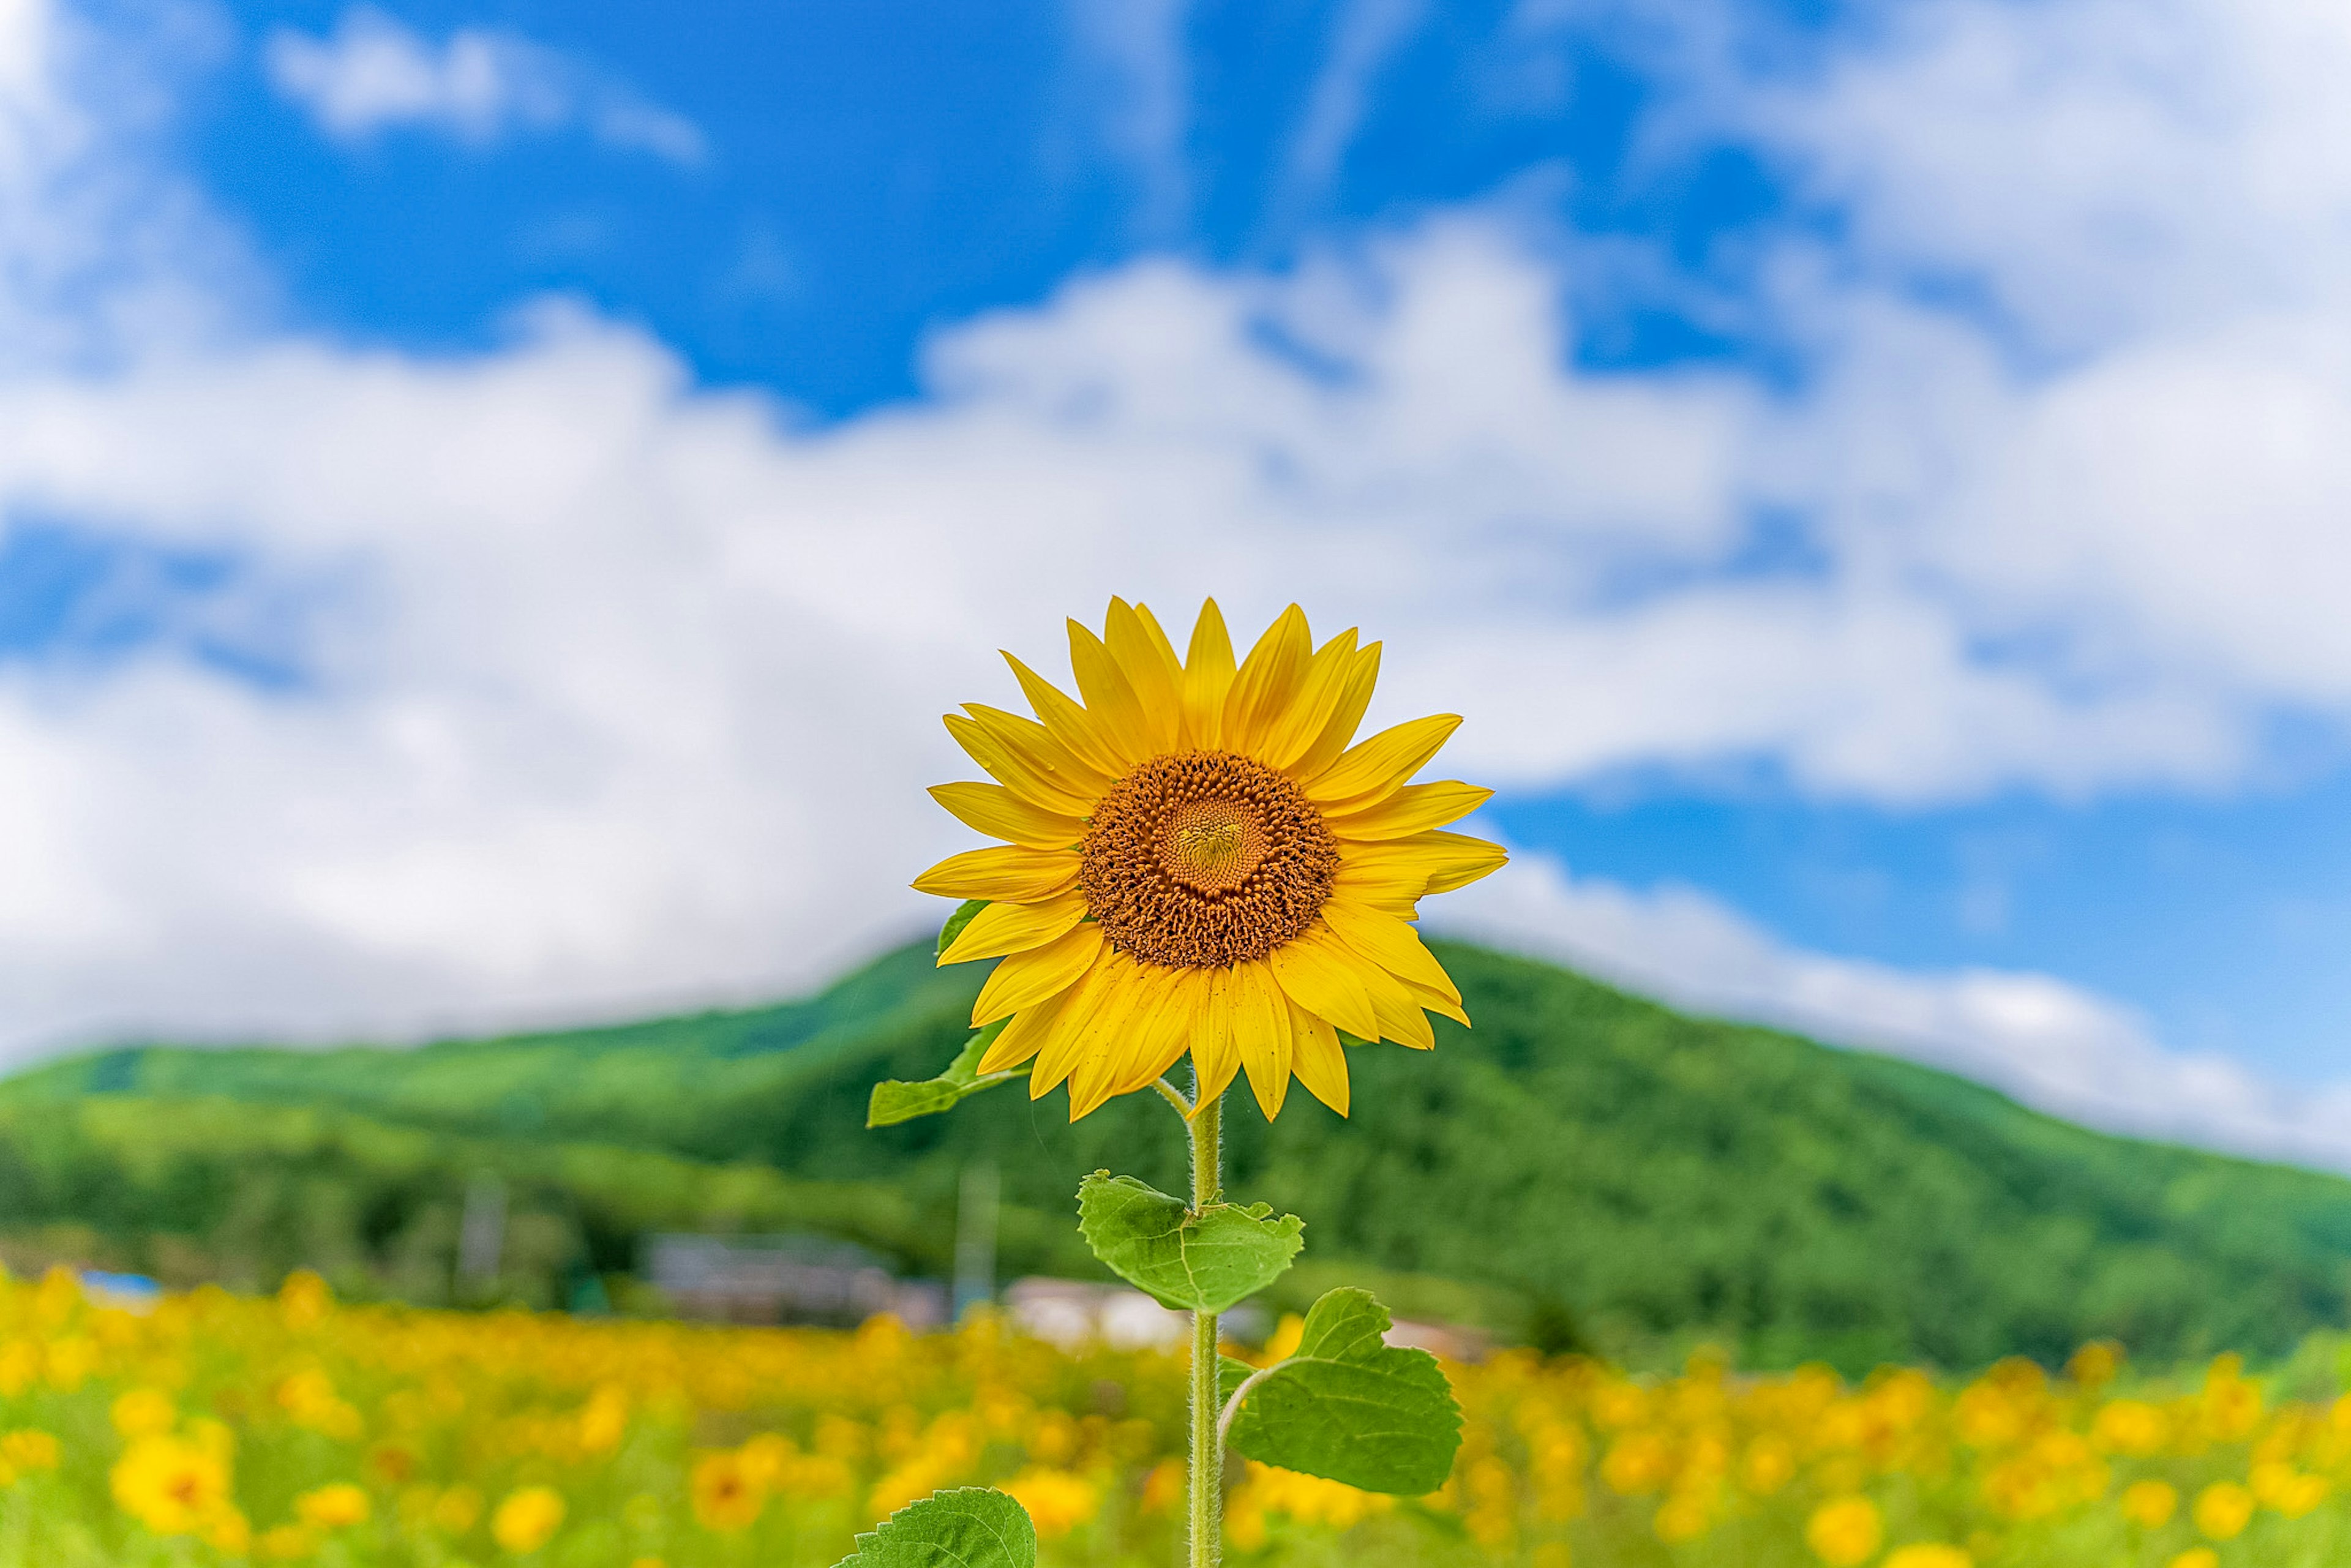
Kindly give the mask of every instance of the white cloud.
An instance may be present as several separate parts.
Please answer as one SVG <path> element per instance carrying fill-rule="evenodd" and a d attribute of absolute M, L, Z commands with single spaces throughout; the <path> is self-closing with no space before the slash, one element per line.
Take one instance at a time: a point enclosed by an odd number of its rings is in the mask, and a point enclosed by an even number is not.
<path fill-rule="evenodd" d="M 1443 931 L 1560 962 L 1697 1011 L 1776 1025 L 1841 1043 L 1902 1055 L 1991 1085 L 2036 1108 L 2105 1129 L 2351 1171 L 2351 1082 L 2291 1095 L 2267 1086 L 2225 1058 L 2176 1054 L 2162 1048 L 2132 1010 L 2048 975 L 1982 969 L 1925 973 L 1792 948 L 1699 890 L 1671 885 L 1646 891 L 1571 874 L 1556 856 L 1528 855 L 1431 913 Z"/>
<path fill-rule="evenodd" d="M 281 94 L 308 110 L 325 131 L 353 141 L 401 125 L 435 128 L 473 142 L 490 143 L 517 132 L 543 132 L 578 124 L 604 143 L 692 164 L 705 155 L 705 136 L 690 120 L 650 103 L 565 55 L 506 30 L 460 27 L 436 46 L 386 13 L 361 5 L 345 11 L 332 35 L 321 37 L 287 27 L 276 28 L 266 44 L 265 59 L 270 80 Z"/>

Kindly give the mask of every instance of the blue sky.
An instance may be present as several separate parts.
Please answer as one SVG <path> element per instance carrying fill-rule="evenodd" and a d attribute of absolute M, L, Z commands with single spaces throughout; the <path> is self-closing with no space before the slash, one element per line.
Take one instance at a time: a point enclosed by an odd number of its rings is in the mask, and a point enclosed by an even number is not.
<path fill-rule="evenodd" d="M 1390 638 L 1399 698 L 1465 706 L 1464 766 L 1505 785 L 1490 821 L 1552 879 L 1489 904 L 1468 925 L 1708 1004 L 1945 1060 L 2067 1111 L 2226 1143 L 2351 1160 L 2339 1037 L 2351 925 L 2351 653 L 2338 634 L 2351 386 L 2324 350 L 2346 320 L 2346 180 L 2317 154 L 2336 113 L 2297 0 L 2143 12 L 2101 0 L 1923 0 L 1902 5 L 1041 3 L 607 5 L 40 4 L 0 48 L 0 93 L 25 154 L 1 169 L 0 239 L 18 278 L 0 305 L 0 402 L 41 413 L 0 467 L 0 672 L 19 745 L 21 907 L 0 913 L 0 967 L 30 988 L 7 1032 L 18 1053 L 127 1032 L 396 1035 L 773 993 L 920 917 L 879 894 L 831 913 L 810 889 L 918 862 L 938 830 L 880 800 L 946 763 L 934 735 L 877 716 L 998 694 L 972 654 L 1041 647 L 1104 591 L 1220 595 L 1260 619 L 1287 597 Z"/>

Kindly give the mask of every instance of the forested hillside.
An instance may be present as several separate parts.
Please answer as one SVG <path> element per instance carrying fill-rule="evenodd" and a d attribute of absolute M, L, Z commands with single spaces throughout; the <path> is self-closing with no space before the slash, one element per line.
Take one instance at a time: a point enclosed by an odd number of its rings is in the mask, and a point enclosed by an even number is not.
<path fill-rule="evenodd" d="M 2225 1346 L 2268 1353 L 2351 1317 L 2351 1181 L 2087 1133 L 1944 1074 L 1761 1029 L 1689 1018 L 1547 965 L 1446 945 L 1477 1029 L 1439 1023 L 1436 1052 L 1355 1049 L 1355 1114 L 1346 1123 L 1299 1094 L 1271 1129 L 1241 1095 L 1228 1116 L 1233 1185 L 1307 1218 L 1318 1287 L 1335 1272 L 1375 1270 L 1405 1309 L 1479 1317 L 1502 1333 L 1651 1360 L 1710 1337 L 1759 1364 L 1910 1358 L 1968 1366 L 2015 1350 L 2052 1356 L 2103 1333 L 2156 1358 Z M 904 949 L 807 1002 L 612 1029 L 383 1051 L 122 1049 L 51 1064 L 0 1085 L 0 1199 L 17 1250 L 78 1244 L 148 1268 L 259 1281 L 298 1260 L 328 1262 L 355 1285 L 432 1299 L 445 1291 L 461 1191 L 479 1171 L 501 1172 L 515 1193 L 517 1288 L 547 1300 L 590 1272 L 624 1270 L 643 1229 L 819 1228 L 882 1248 L 920 1270 L 945 1267 L 957 1173 L 983 1158 L 1003 1172 L 1007 1270 L 1087 1270 L 1068 1220 L 1078 1176 L 1104 1165 L 1176 1184 L 1180 1139 L 1155 1097 L 1134 1096 L 1071 1128 L 1060 1094 L 1033 1104 L 1011 1084 L 938 1117 L 869 1133 L 862 1113 L 876 1078 L 929 1076 L 956 1050 L 978 974 L 933 971 L 923 951 Z"/>

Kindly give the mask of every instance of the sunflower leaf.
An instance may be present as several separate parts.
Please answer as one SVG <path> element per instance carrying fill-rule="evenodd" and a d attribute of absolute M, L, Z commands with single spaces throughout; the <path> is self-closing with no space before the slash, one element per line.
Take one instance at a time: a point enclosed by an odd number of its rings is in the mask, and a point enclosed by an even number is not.
<path fill-rule="evenodd" d="M 981 1076 L 977 1072 L 977 1063 L 1008 1020 L 999 1020 L 984 1028 L 970 1038 L 944 1072 L 932 1080 L 918 1082 L 887 1081 L 875 1084 L 871 1093 L 866 1125 L 869 1129 L 898 1124 L 920 1116 L 944 1113 L 971 1095 L 1029 1071 L 1027 1066 Z"/>
<path fill-rule="evenodd" d="M 935 958 L 943 956 L 967 925 L 988 905 L 988 900 L 966 900 L 950 915 L 943 925 L 935 946 Z"/>
<path fill-rule="evenodd" d="M 1219 1354 L 1218 1361 L 1217 1400 L 1220 1408 L 1259 1368 L 1231 1356 Z"/>
<path fill-rule="evenodd" d="M 1302 1246 L 1302 1221 L 1292 1216 L 1273 1217 L 1270 1207 L 1214 1204 L 1196 1213 L 1180 1201 L 1134 1178 L 1099 1171 L 1084 1178 L 1079 1192 L 1080 1228 L 1097 1258 L 1122 1277 L 1171 1308 L 1218 1313 L 1267 1286 L 1287 1270 Z"/>
<path fill-rule="evenodd" d="M 1405 1495 L 1423 1495 L 1444 1485 L 1460 1441 L 1460 1413 L 1444 1372 L 1427 1351 L 1385 1346 L 1383 1337 L 1392 1324 L 1387 1311 L 1364 1291 L 1342 1288 L 1319 1299 L 1306 1318 L 1299 1351 L 1256 1384 L 1230 1423 L 1231 1446 L 1249 1458 L 1374 1491 Z"/>
<path fill-rule="evenodd" d="M 856 1536 L 856 1550 L 835 1568 L 1035 1568 L 1038 1543 L 1033 1525 L 1022 1506 L 1009 1495 L 988 1488 L 974 1487 L 938 1491 L 895 1511 L 874 1531 Z"/>

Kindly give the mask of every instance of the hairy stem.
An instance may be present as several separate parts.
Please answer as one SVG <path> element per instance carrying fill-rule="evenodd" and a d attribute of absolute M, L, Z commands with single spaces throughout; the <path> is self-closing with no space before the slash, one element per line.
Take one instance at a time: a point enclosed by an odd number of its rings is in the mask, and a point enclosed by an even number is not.
<path fill-rule="evenodd" d="M 1189 1396 L 1190 1430 L 1189 1460 L 1188 1568 L 1216 1568 L 1220 1560 L 1223 1435 L 1219 1424 L 1217 1314 L 1195 1312 Z M 1216 1201 L 1220 1186 L 1220 1100 L 1202 1099 L 1196 1078 L 1196 1111 L 1188 1121 L 1191 1161 L 1191 1207 L 1197 1212 Z"/>

